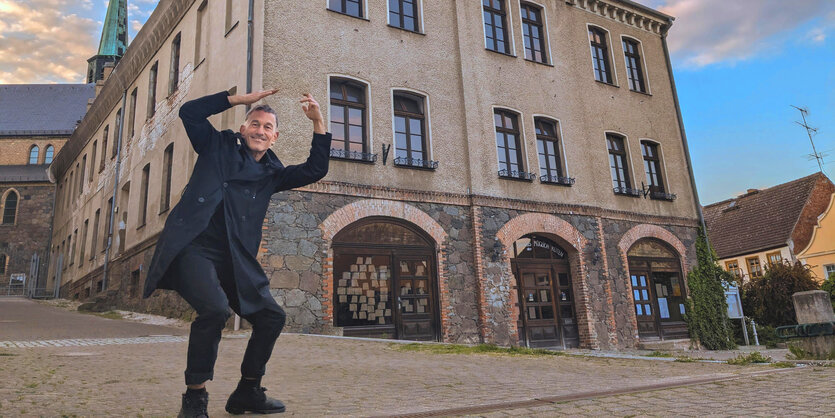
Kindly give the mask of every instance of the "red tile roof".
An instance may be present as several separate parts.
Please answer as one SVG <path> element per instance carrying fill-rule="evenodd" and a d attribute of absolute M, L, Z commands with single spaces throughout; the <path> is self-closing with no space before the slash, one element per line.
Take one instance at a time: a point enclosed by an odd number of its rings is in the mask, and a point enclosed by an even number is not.
<path fill-rule="evenodd" d="M 822 178 L 828 181 L 822 173 L 815 174 L 765 189 L 752 191 L 737 197 L 705 206 L 703 210 L 709 238 L 720 259 L 756 252 L 787 245 L 800 216 L 807 203 L 817 181 Z"/>

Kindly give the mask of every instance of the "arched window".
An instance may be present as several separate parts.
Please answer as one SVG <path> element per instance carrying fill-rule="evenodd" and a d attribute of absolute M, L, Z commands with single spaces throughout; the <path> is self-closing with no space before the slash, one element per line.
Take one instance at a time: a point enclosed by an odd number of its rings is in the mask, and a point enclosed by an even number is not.
<path fill-rule="evenodd" d="M 375 161 L 369 151 L 367 129 L 367 89 L 365 85 L 352 80 L 337 78 L 330 78 L 330 130 L 333 136 L 331 157 L 365 161 Z"/>
<path fill-rule="evenodd" d="M 557 184 L 570 185 L 572 180 L 565 177 L 560 156 L 560 148 L 557 122 L 546 118 L 537 117 L 534 119 L 537 142 L 537 148 L 540 172 L 540 181 L 544 183 L 552 183 Z"/>
<path fill-rule="evenodd" d="M 613 83 L 609 58 L 609 54 L 606 35 L 606 32 L 599 28 L 593 27 L 589 27 L 589 37 L 594 70 L 596 80 L 610 84 Z"/>
<path fill-rule="evenodd" d="M 4 254 L 0 254 L 0 276 L 5 275 L 6 271 L 7 260 L 7 256 Z"/>
<path fill-rule="evenodd" d="M 14 191 L 10 191 L 7 195 L 5 199 L 3 213 L 3 224 L 14 224 L 16 219 L 16 214 L 18 202 L 18 194 Z"/>
<path fill-rule="evenodd" d="M 522 22 L 525 52 L 525 59 L 543 63 L 548 63 L 548 57 L 546 51 L 545 32 L 544 28 L 541 8 L 535 5 L 528 3 L 521 3 L 520 7 L 522 18 Z"/>
<path fill-rule="evenodd" d="M 645 93 L 646 89 L 645 84 L 642 66 L 642 60 L 640 54 L 640 47 L 637 41 L 630 39 L 623 38 L 623 47 L 628 77 L 629 87 L 631 90 Z"/>
<path fill-rule="evenodd" d="M 395 164 L 400 165 L 430 168 L 434 168 L 433 163 L 428 161 L 428 148 L 426 131 L 424 98 L 407 92 L 394 92 L 394 105 L 395 147 Z"/>
<path fill-rule="evenodd" d="M 51 164 L 53 160 L 54 154 L 54 148 L 52 145 L 48 145 L 45 150 L 45 158 L 44 163 L 47 164 Z"/>
<path fill-rule="evenodd" d="M 533 177 L 524 170 L 523 158 L 521 146 L 521 131 L 518 121 L 518 115 L 510 111 L 501 109 L 494 109 L 494 126 L 496 139 L 499 168 L 498 173 L 500 177 L 529 180 Z"/>
<path fill-rule="evenodd" d="M 33 145 L 30 149 L 29 158 L 29 164 L 38 164 L 39 156 L 39 148 L 37 145 Z"/>
<path fill-rule="evenodd" d="M 490 50 L 506 54 L 510 54 L 509 40 L 506 21 L 507 12 L 505 7 L 504 0 L 483 0 L 483 12 L 485 39 L 485 47 Z"/>

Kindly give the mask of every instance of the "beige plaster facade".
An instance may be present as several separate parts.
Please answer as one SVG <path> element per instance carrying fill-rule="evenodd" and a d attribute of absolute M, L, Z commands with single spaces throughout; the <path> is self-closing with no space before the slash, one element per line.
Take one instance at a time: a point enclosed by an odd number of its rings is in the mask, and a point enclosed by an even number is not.
<path fill-rule="evenodd" d="M 278 112 L 279 139 L 273 149 L 285 165 L 303 162 L 309 151 L 311 125 L 299 109 L 298 99 L 308 91 L 320 102 L 326 119 L 331 120 L 329 81 L 332 76 L 354 80 L 365 87 L 368 152 L 379 156 L 373 164 L 332 158 L 328 175 L 318 183 L 298 190 L 290 199 L 301 201 L 323 199 L 304 222 L 310 237 L 333 236 L 339 231 L 324 231 L 327 219 L 352 207 L 350 220 L 383 216 L 404 219 L 446 241 L 435 243 L 442 330 L 442 340 L 515 344 L 518 338 L 516 320 L 509 320 L 515 296 L 508 246 L 525 234 L 548 233 L 571 254 L 574 290 L 588 306 L 578 306 L 581 344 L 588 347 L 633 346 L 638 339 L 625 256 L 615 247 L 628 230 L 632 241 L 670 237 L 685 269 L 694 258 L 693 245 L 698 217 L 663 39 L 673 19 L 625 0 L 533 2 L 543 12 L 547 63 L 525 60 L 519 0 L 506 0 L 511 55 L 486 50 L 481 1 L 419 1 L 419 32 L 406 31 L 389 25 L 386 2 L 364 2 L 364 17 L 356 18 L 328 9 L 326 0 L 298 2 L 255 0 L 253 8 L 251 90 L 277 88 L 279 93 L 264 100 Z M 173 144 L 170 206 L 178 201 L 196 158 L 176 113 L 185 101 L 223 90 L 247 92 L 247 1 L 162 0 L 110 77 L 101 86 L 97 99 L 51 170 L 59 183 L 49 278 L 69 296 L 84 298 L 108 288 L 133 294 L 168 212 L 164 207 L 165 148 Z M 293 283 L 286 292 L 276 283 L 276 298 L 294 304 L 303 291 L 312 320 L 298 324 L 299 330 L 333 331 L 333 251 L 325 239 L 309 257 L 276 255 L 270 234 L 279 231 L 286 237 L 297 229 L 281 229 L 282 216 L 271 205 L 261 250 L 266 273 L 278 283 Z M 424 96 L 428 158 L 439 163 L 432 171 L 396 166 L 382 148 L 394 144 L 393 94 L 397 89 Z M 631 188 L 640 189 L 646 180 L 640 141 L 647 140 L 659 145 L 664 190 L 678 196 L 672 201 L 613 194 L 606 139 L 608 131 L 624 136 Z M 535 173 L 533 182 L 499 177 L 493 109 L 515 111 L 520 125 L 523 171 Z M 534 117 L 557 120 L 564 175 L 577 181 L 570 187 L 540 183 Z M 606 31 L 614 83 L 595 82 L 588 35 L 589 25 Z M 625 37 L 639 42 L 646 94 L 628 88 L 622 41 Z M 526 212 L 537 214 L 522 219 L 561 216 L 562 223 L 513 224 L 513 236 L 495 237 L 503 221 Z M 216 128 L 236 130 L 245 115 L 243 106 L 210 118 Z M 179 35 L 178 87 L 168 94 L 172 49 Z M 417 215 L 410 218 L 386 211 L 395 202 L 407 202 Z M 156 98 L 148 107 L 151 72 L 156 62 Z M 571 233 L 535 229 L 564 224 L 576 229 Z M 119 269 L 102 284 L 105 261 Z M 110 199 L 114 199 L 112 238 L 109 233 Z M 455 303 L 473 303 L 465 312 Z M 120 143 L 118 126 L 124 120 Z M 102 149 L 107 128 L 107 149 Z"/>
<path fill-rule="evenodd" d="M 778 248 L 721 259 L 718 262 L 720 266 L 726 270 L 731 272 L 742 278 L 745 283 L 753 276 L 757 276 L 763 274 L 767 265 L 771 262 L 776 261 L 787 261 L 794 263 L 796 259 L 788 246 Z M 757 273 L 757 266 L 759 266 L 759 273 Z"/>
<path fill-rule="evenodd" d="M 828 207 L 825 212 L 818 217 L 818 221 L 814 228 L 812 238 L 808 246 L 798 253 L 798 258 L 805 264 L 811 267 L 817 279 L 820 281 L 826 280 L 828 276 L 835 272 L 835 194 L 833 194 Z"/>

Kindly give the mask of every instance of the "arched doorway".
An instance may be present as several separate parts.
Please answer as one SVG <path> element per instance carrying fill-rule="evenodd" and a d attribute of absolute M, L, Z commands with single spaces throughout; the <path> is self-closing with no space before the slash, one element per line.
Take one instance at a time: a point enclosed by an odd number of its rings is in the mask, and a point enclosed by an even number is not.
<path fill-rule="evenodd" d="M 438 298 L 438 284 L 434 240 L 414 225 L 391 218 L 371 217 L 350 224 L 335 235 L 333 240 L 334 316 L 335 327 L 343 327 L 343 335 L 401 339 L 438 341 L 440 337 Z"/>
<path fill-rule="evenodd" d="M 643 239 L 636 242 L 627 253 L 629 265 L 630 280 L 639 336 L 640 340 L 674 339 L 689 338 L 689 334 L 684 320 L 686 293 L 679 257 L 673 249 L 661 241 L 653 239 Z"/>
<path fill-rule="evenodd" d="M 528 234 L 515 241 L 512 245 L 511 267 L 517 280 L 519 315 L 517 326 L 520 338 L 520 344 L 530 347 L 566 348 L 579 346 L 579 335 L 574 304 L 574 298 L 567 255 L 564 249 L 547 238 L 534 234 Z"/>

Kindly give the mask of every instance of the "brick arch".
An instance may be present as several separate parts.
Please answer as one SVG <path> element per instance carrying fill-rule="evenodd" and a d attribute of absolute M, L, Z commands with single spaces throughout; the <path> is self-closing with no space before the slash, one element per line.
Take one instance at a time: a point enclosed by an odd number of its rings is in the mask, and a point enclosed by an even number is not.
<path fill-rule="evenodd" d="M 516 280 L 511 267 L 509 249 L 516 240 L 527 234 L 536 233 L 557 238 L 569 246 L 566 249 L 571 267 L 578 327 L 581 337 L 581 346 L 592 348 L 598 347 L 595 329 L 589 306 L 589 290 L 585 278 L 586 266 L 583 254 L 589 241 L 575 227 L 568 222 L 554 215 L 539 213 L 528 213 L 513 218 L 503 225 L 496 234 L 496 240 L 500 242 L 503 250 L 499 261 L 492 262 L 485 258 L 486 270 L 495 269 L 501 272 L 498 277 L 489 278 L 484 275 L 481 285 L 481 302 L 484 312 L 484 335 L 488 342 L 506 343 L 514 345 L 518 342 L 518 332 L 516 320 L 520 315 L 517 303 Z M 493 335 L 490 325 L 495 325 L 500 321 L 507 321 L 509 341 L 501 341 L 501 336 Z M 497 313 L 503 310 L 509 312 L 508 318 L 497 318 Z"/>
<path fill-rule="evenodd" d="M 327 255 L 323 264 L 323 290 L 325 295 L 322 306 L 325 321 L 333 323 L 334 317 L 334 304 L 333 297 L 334 287 L 333 264 L 334 256 L 332 243 L 335 235 L 343 229 L 356 221 L 370 217 L 385 217 L 399 219 L 413 224 L 425 232 L 434 240 L 436 253 L 439 291 L 439 297 L 438 304 L 440 308 L 441 334 L 442 338 L 449 343 L 449 323 L 448 319 L 452 313 L 451 303 L 448 294 L 448 273 L 446 269 L 446 251 L 448 236 L 445 230 L 435 219 L 416 207 L 403 202 L 374 199 L 363 199 L 344 206 L 335 211 L 324 220 L 319 226 L 327 247 Z"/>
<path fill-rule="evenodd" d="M 689 295 L 689 287 L 685 278 L 688 271 L 688 267 L 686 255 L 686 248 L 679 238 L 668 230 L 657 225 L 645 224 L 640 224 L 633 227 L 622 236 L 619 242 L 618 247 L 622 265 L 627 273 L 623 280 L 626 280 L 625 289 L 631 289 L 631 284 L 629 281 L 629 273 L 628 251 L 635 243 L 642 239 L 653 238 L 662 241 L 674 249 L 678 254 L 683 282 L 685 286 L 685 292 Z M 629 318 L 632 324 L 634 340 L 639 341 L 636 313 L 634 309 L 629 309 Z M 630 303 L 634 303 L 632 292 L 628 291 L 626 297 Z"/>

